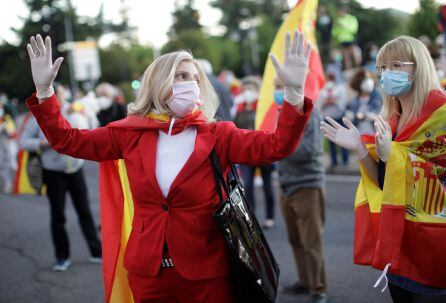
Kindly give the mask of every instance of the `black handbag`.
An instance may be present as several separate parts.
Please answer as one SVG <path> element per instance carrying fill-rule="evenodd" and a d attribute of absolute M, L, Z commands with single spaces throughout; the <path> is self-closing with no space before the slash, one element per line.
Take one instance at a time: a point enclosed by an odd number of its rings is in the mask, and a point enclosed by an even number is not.
<path fill-rule="evenodd" d="M 277 291 L 280 270 L 251 207 L 247 201 L 235 165 L 231 165 L 231 170 L 228 176 L 229 183 L 226 182 L 219 164 L 219 158 L 213 150 L 210 156 L 214 175 L 220 200 L 220 204 L 214 212 L 213 216 L 217 222 L 224 239 L 229 252 L 231 264 L 231 274 L 235 299 L 239 303 L 270 303 L 275 302 Z M 223 200 L 222 186 L 228 199 Z"/>
<path fill-rule="evenodd" d="M 41 158 L 39 154 L 35 152 L 28 152 L 28 159 L 26 165 L 26 170 L 29 180 L 31 187 L 35 190 L 38 195 L 41 195 L 43 190 L 44 183 L 43 182 L 43 168 Z"/>

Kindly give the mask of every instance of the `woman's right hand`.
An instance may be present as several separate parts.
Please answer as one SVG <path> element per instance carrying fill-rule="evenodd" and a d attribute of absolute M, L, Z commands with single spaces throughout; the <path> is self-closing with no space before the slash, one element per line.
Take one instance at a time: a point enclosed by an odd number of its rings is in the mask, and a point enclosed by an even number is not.
<path fill-rule="evenodd" d="M 324 134 L 324 136 L 334 143 L 348 150 L 355 152 L 358 156 L 360 160 L 364 159 L 368 155 L 368 151 L 361 139 L 361 135 L 359 131 L 353 124 L 351 121 L 344 117 L 343 120 L 344 123 L 347 127 L 342 126 L 330 117 L 326 117 L 327 122 L 321 121 L 321 129 Z"/>
<path fill-rule="evenodd" d="M 36 88 L 37 97 L 40 99 L 50 98 L 54 92 L 52 85 L 63 60 L 62 57 L 57 58 L 53 64 L 52 59 L 52 55 L 51 40 L 49 36 L 46 36 L 45 43 L 39 33 L 36 37 L 32 36 L 28 45 L 27 43 L 27 49 L 30 59 L 33 80 Z"/>

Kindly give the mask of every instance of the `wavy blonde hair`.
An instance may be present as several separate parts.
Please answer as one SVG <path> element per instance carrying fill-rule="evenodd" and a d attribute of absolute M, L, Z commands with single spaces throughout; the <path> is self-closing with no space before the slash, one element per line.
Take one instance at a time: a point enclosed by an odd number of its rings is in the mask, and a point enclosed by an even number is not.
<path fill-rule="evenodd" d="M 406 124 L 414 120 L 420 113 L 428 95 L 431 90 L 440 90 L 441 86 L 435 68 L 434 63 L 427 49 L 422 42 L 412 37 L 406 36 L 400 36 L 383 45 L 379 51 L 377 57 L 377 66 L 390 61 L 405 61 L 414 62 L 413 82 L 411 91 L 413 103 Z M 395 100 L 395 97 L 384 94 L 384 98 L 382 113 L 385 119 L 389 121 L 394 114 L 398 114 L 401 107 L 400 101 Z"/>
<path fill-rule="evenodd" d="M 199 107 L 208 122 L 216 121 L 214 117 L 219 105 L 219 100 L 217 95 L 206 75 L 194 59 L 191 53 L 182 50 L 180 51 L 172 52 L 161 56 L 151 63 L 144 73 L 141 87 L 135 102 L 130 103 L 128 107 L 128 114 L 144 116 L 154 109 L 158 113 L 172 115 L 173 113 L 165 103 L 172 92 L 172 86 L 174 82 L 175 72 L 181 62 L 185 61 L 189 62 L 193 62 L 198 71 L 200 80 L 199 84 L 200 92 L 200 98 L 204 100 L 204 105 Z"/>

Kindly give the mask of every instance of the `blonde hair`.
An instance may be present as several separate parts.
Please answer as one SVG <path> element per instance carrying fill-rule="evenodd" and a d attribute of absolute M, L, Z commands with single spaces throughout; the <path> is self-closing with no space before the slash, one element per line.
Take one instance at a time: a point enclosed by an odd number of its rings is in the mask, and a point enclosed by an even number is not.
<path fill-rule="evenodd" d="M 144 116 L 154 109 L 158 113 L 172 115 L 172 111 L 168 107 L 165 102 L 171 94 L 176 70 L 182 61 L 193 62 L 198 71 L 200 80 L 199 84 L 200 92 L 200 98 L 204 100 L 204 105 L 199 107 L 208 122 L 215 121 L 214 117 L 219 105 L 219 99 L 206 75 L 189 52 L 181 50 L 181 51 L 172 52 L 161 56 L 151 63 L 144 73 L 141 87 L 135 102 L 130 103 L 128 107 L 128 114 Z"/>
<path fill-rule="evenodd" d="M 412 37 L 406 36 L 400 36 L 384 44 L 379 51 L 377 57 L 377 64 L 378 66 L 384 63 L 395 60 L 405 62 L 414 62 L 413 82 L 411 91 L 413 103 L 409 114 L 405 124 L 411 122 L 420 114 L 423 106 L 428 95 L 431 90 L 440 90 L 441 88 L 436 72 L 433 61 L 427 49 L 422 42 Z M 390 120 L 393 115 L 397 113 L 401 104 L 391 96 L 385 94 L 384 99 L 382 113 L 386 120 Z"/>

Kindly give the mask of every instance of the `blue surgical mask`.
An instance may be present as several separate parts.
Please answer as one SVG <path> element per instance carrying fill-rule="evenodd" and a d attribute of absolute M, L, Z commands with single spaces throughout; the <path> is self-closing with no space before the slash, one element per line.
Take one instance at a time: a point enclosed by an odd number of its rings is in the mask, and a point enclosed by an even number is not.
<path fill-rule="evenodd" d="M 274 101 L 275 101 L 277 105 L 281 106 L 283 104 L 284 100 L 284 91 L 282 90 L 275 90 L 274 93 Z"/>
<path fill-rule="evenodd" d="M 381 75 L 380 82 L 383 89 L 385 93 L 391 96 L 400 96 L 404 95 L 409 92 L 412 86 L 412 80 L 410 80 L 410 74 L 407 72 L 401 71 L 403 72 L 398 72 L 387 70 Z"/>

